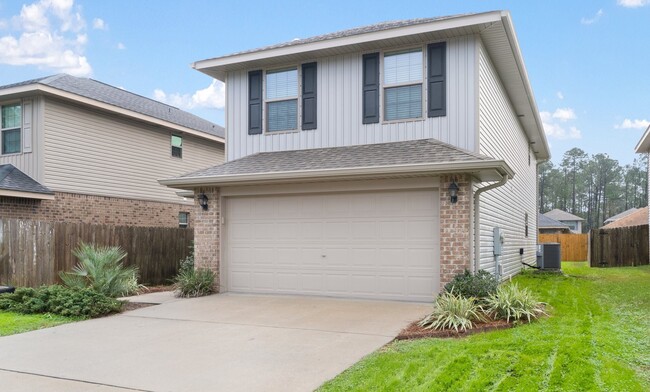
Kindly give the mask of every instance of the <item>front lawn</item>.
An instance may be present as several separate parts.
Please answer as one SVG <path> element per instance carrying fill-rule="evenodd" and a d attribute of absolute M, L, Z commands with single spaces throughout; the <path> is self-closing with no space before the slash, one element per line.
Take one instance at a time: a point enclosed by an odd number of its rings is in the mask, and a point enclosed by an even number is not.
<path fill-rule="evenodd" d="M 551 317 L 541 319 L 529 325 L 522 325 L 512 329 L 474 335 L 461 339 L 426 339 L 414 341 L 398 341 L 369 356 L 321 387 L 321 391 L 377 390 L 396 391 L 600 391 L 650 391 L 650 267 L 595 269 L 587 267 L 585 263 L 563 263 L 563 270 L 568 276 L 525 273 L 513 279 L 521 286 L 530 288 L 543 301 L 548 303 Z"/>
<path fill-rule="evenodd" d="M 76 321 L 78 319 L 49 314 L 22 314 L 11 312 L 0 311 L 0 336 L 5 336 L 54 326 Z"/>

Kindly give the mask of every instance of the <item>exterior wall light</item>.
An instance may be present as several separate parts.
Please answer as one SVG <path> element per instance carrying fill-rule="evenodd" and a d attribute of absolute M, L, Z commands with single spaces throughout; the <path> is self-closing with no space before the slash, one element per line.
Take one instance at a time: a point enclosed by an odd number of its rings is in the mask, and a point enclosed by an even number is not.
<path fill-rule="evenodd" d="M 204 194 L 206 193 L 202 193 L 198 195 L 198 202 L 204 211 L 207 211 L 208 209 L 208 197 Z"/>
<path fill-rule="evenodd" d="M 458 200 L 458 192 L 459 188 L 456 182 L 456 181 L 455 177 L 450 184 L 448 188 L 448 192 L 450 197 L 450 200 L 451 204 L 455 204 Z"/>

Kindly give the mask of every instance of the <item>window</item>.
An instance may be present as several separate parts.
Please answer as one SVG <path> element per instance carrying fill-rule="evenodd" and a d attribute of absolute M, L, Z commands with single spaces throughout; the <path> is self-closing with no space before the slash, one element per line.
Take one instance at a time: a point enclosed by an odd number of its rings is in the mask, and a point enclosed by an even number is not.
<path fill-rule="evenodd" d="M 431 118 L 446 116 L 447 111 L 446 42 L 435 42 L 427 45 L 425 54 L 423 47 L 409 50 L 386 52 L 382 55 L 378 52 L 362 54 L 362 124 L 372 124 L 380 122 L 380 117 L 385 121 L 394 121 L 420 119 L 424 118 L 425 102 L 426 100 L 426 117 Z M 383 64 L 382 70 L 380 79 L 380 64 Z M 426 67 L 423 65 L 426 54 Z M 380 98 L 383 94 L 380 105 Z"/>
<path fill-rule="evenodd" d="M 12 154 L 21 152 L 21 135 L 22 113 L 21 106 L 18 102 L 17 104 L 5 105 L 1 106 L 1 122 L 0 126 L 1 138 L 0 142 L 1 144 L 1 154 Z"/>
<path fill-rule="evenodd" d="M 182 158 L 182 137 L 177 135 L 172 135 L 171 138 L 171 153 L 172 157 Z"/>
<path fill-rule="evenodd" d="M 179 212 L 179 227 L 182 228 L 187 228 L 189 224 L 189 213 L 187 212 Z"/>
<path fill-rule="evenodd" d="M 384 55 L 384 66 L 383 70 L 384 78 L 384 120 L 388 121 L 418 118 L 422 118 L 423 103 L 422 99 L 423 81 L 423 56 L 421 48 L 409 51 L 389 52 Z"/>
<path fill-rule="evenodd" d="M 266 72 L 266 91 L 265 95 L 266 101 L 266 128 L 268 132 L 292 130 L 297 129 L 298 113 L 298 72 L 296 68 Z"/>

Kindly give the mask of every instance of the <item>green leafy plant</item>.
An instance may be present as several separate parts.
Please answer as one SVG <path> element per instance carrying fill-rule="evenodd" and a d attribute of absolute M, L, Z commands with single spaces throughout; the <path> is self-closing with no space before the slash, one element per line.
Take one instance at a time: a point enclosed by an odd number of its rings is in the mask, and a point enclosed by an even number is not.
<path fill-rule="evenodd" d="M 93 318 L 120 311 L 123 303 L 97 292 L 90 288 L 70 288 L 58 285 L 51 285 L 38 288 L 18 288 L 13 294 L 0 294 L 0 310 L 10 311 L 24 314 L 43 313 L 49 313 L 69 317 Z"/>
<path fill-rule="evenodd" d="M 503 285 L 498 287 L 496 293 L 491 294 L 485 301 L 485 311 L 496 319 L 505 319 L 507 322 L 525 319 L 529 322 L 545 314 L 543 307 L 543 303 L 539 302 L 528 289 L 519 287 L 515 282 L 511 284 Z"/>
<path fill-rule="evenodd" d="M 453 292 L 444 292 L 435 299 L 433 312 L 420 321 L 419 326 L 428 329 L 454 329 L 455 331 L 471 329 L 476 321 L 484 321 L 482 309 L 473 297 L 465 297 Z"/>
<path fill-rule="evenodd" d="M 447 292 L 453 292 L 463 297 L 467 298 L 472 297 L 481 300 L 496 292 L 499 283 L 496 277 L 488 271 L 480 270 L 474 275 L 470 271 L 466 270 L 464 272 L 455 276 L 454 277 L 451 282 L 447 283 L 443 289 Z"/>
<path fill-rule="evenodd" d="M 79 260 L 78 264 L 69 272 L 60 272 L 59 276 L 65 285 L 71 288 L 90 288 L 109 297 L 116 297 L 125 296 L 133 293 L 143 286 L 137 284 L 138 276 L 137 267 L 123 265 L 122 260 L 128 255 L 119 247 L 104 247 L 83 243 L 72 252 Z"/>
<path fill-rule="evenodd" d="M 187 268 L 180 270 L 174 279 L 174 288 L 178 297 L 197 297 L 211 294 L 214 290 L 213 285 L 214 287 L 215 274 L 211 270 L 202 268 L 197 269 L 191 268 Z"/>

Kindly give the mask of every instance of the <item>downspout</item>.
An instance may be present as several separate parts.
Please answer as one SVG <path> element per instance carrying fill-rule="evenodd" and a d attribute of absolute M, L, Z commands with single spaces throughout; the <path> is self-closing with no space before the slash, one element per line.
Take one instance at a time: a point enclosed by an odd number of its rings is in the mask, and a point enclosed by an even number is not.
<path fill-rule="evenodd" d="M 479 197 L 481 193 L 503 186 L 508 181 L 509 177 L 507 174 L 504 174 L 501 179 L 497 182 L 481 188 L 475 191 L 474 198 L 474 245 L 475 249 L 474 253 L 475 257 L 474 268 L 474 272 L 478 272 L 480 265 L 480 241 L 479 202 L 480 198 Z"/>

